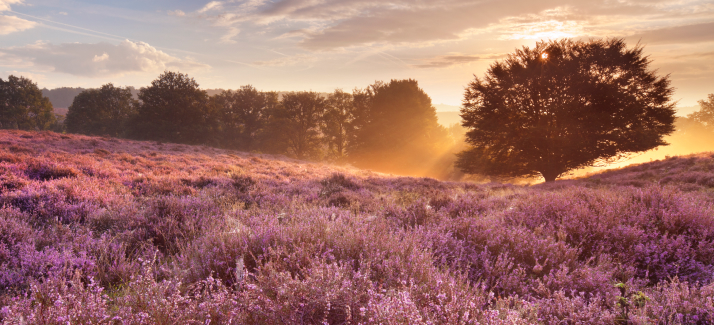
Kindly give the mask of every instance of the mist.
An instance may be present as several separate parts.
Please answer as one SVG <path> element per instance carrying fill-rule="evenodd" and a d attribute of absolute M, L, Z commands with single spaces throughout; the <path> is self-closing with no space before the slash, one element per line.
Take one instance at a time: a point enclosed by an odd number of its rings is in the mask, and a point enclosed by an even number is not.
<path fill-rule="evenodd" d="M 429 105 L 434 112 L 424 115 L 439 125 L 424 126 L 429 135 L 411 134 L 398 125 L 397 121 L 405 121 L 410 118 L 408 114 L 394 120 L 385 126 L 395 132 L 390 138 L 400 135 L 403 141 L 401 145 L 380 149 L 382 140 L 374 138 L 372 148 L 362 152 L 359 162 L 351 161 L 341 154 L 336 157 L 325 153 L 319 158 L 313 157 L 309 158 L 340 164 L 346 164 L 380 173 L 416 177 L 428 177 L 446 181 L 464 181 L 480 183 L 493 181 L 520 184 L 531 184 L 543 182 L 542 178 L 529 178 L 507 179 L 484 175 L 465 174 L 455 166 L 456 154 L 468 149 L 465 139 L 467 129 L 461 126 L 461 118 L 455 106 L 442 105 Z M 714 133 L 699 122 L 687 117 L 678 117 L 675 123 L 676 131 L 664 138 L 668 144 L 643 153 L 633 154 L 617 162 L 574 170 L 559 179 L 570 179 L 583 177 L 609 169 L 623 168 L 630 165 L 644 163 L 673 156 L 683 156 L 703 152 L 714 151 Z M 67 106 L 74 98 L 75 93 L 65 95 L 68 91 L 81 92 L 86 89 L 61 88 L 53 90 L 43 90 L 43 94 L 49 95 L 58 116 L 66 115 L 66 109 L 57 107 Z M 256 149 L 243 146 L 232 146 L 225 143 L 214 143 L 209 145 L 250 151 Z M 267 147 L 257 151 L 267 153 L 292 155 L 288 151 Z M 697 106 L 680 108 L 679 114 L 692 113 L 701 109 Z M 136 88 L 127 87 L 132 93 L 132 97 L 136 97 Z M 211 97 L 216 96 L 216 90 L 211 90 L 206 93 Z M 327 99 L 332 94 L 319 94 L 319 97 Z M 281 100 L 285 93 L 277 93 L 277 100 Z M 326 152 L 326 148 L 318 149 Z M 440 106 L 441 110 L 433 109 Z"/>
<path fill-rule="evenodd" d="M 599 172 L 604 170 L 622 168 L 631 165 L 644 163 L 668 158 L 674 156 L 684 156 L 697 153 L 714 151 L 714 133 L 703 125 L 687 117 L 678 117 L 675 123 L 676 131 L 663 139 L 670 145 L 665 146 L 661 146 L 649 151 L 639 154 L 634 154 L 628 159 L 604 166 L 596 167 L 592 167 L 575 171 L 568 178 L 576 178 Z"/>
<path fill-rule="evenodd" d="M 678 117 L 675 122 L 676 131 L 664 138 L 669 145 L 661 146 L 643 153 L 633 154 L 619 161 L 609 164 L 575 170 L 560 179 L 567 179 L 580 178 L 610 169 L 616 169 L 647 162 L 665 159 L 674 156 L 684 156 L 704 152 L 714 152 L 714 133 L 703 125 L 687 117 Z M 447 127 L 451 142 L 440 150 L 434 153 L 428 168 L 424 168 L 420 170 L 395 170 L 394 174 L 431 177 L 448 181 L 465 181 L 481 183 L 492 181 L 501 181 L 516 184 L 530 184 L 543 182 L 543 178 L 494 179 L 484 175 L 471 175 L 462 173 L 453 166 L 456 159 L 455 154 L 466 149 L 465 136 L 466 129 L 461 126 L 459 112 L 437 112 L 439 123 Z M 689 113 L 699 110 L 699 106 L 686 108 Z"/>

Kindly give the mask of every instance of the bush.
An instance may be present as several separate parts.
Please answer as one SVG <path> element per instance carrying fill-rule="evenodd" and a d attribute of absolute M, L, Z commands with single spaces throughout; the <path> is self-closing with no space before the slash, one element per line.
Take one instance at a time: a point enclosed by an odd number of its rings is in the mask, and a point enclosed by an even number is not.
<path fill-rule="evenodd" d="M 117 140 L 108 155 L 88 146 L 96 138 L 74 135 L 67 139 L 51 134 L 31 134 L 31 141 L 20 137 L 26 133 L 0 132 L 0 139 L 34 152 L 30 161 L 0 162 L 0 240 L 0 322 L 9 323 L 227 323 L 400 323 L 419 322 L 437 324 L 607 324 L 620 323 L 711 324 L 714 264 L 714 203 L 707 188 L 686 181 L 693 170 L 704 174 L 709 157 L 668 160 L 599 175 L 596 187 L 592 178 L 532 186 L 450 183 L 430 179 L 391 177 L 355 172 L 340 167 L 293 164 L 264 157 L 253 161 L 233 152 L 198 148 L 176 151 L 174 146 Z M 624 184 L 630 179 L 644 182 L 642 189 Z M 666 176 L 654 172 L 660 168 L 679 169 Z M 685 184 L 697 186 L 691 193 L 682 191 Z M 39 138 L 54 141 L 51 148 L 39 142 Z M 620 283 L 628 287 L 624 294 L 613 285 Z M 663 177 L 672 179 L 662 186 Z"/>

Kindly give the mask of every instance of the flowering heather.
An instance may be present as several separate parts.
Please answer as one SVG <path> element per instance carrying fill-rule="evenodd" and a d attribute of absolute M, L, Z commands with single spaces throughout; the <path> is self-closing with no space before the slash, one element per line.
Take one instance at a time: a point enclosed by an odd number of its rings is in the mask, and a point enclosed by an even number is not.
<path fill-rule="evenodd" d="M 132 141 L 45 132 L 0 131 L 0 323 L 11 324 L 421 324 L 713 324 L 714 316 L 714 161 L 710 154 L 671 158 L 579 179 L 532 186 L 454 183 L 422 178 L 395 177 L 349 168 L 198 146 Z"/>

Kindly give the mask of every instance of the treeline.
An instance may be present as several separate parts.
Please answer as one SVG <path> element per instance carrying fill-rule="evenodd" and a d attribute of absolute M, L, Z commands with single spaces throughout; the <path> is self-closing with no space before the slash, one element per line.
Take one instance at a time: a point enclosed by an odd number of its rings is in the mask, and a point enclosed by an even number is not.
<path fill-rule="evenodd" d="M 166 71 L 148 86 L 140 89 L 137 96 L 132 96 L 132 88 L 116 87 L 110 83 L 96 89 L 86 89 L 77 94 L 69 108 L 63 126 L 71 133 L 190 144 L 200 144 L 237 150 L 284 155 L 300 159 L 350 163 L 358 167 L 384 172 L 445 178 L 452 178 L 455 146 L 463 135 L 458 128 L 447 129 L 438 124 L 435 110 L 428 95 L 412 79 L 377 82 L 362 89 L 356 89 L 349 93 L 338 89 L 327 95 L 309 91 L 282 93 L 260 91 L 251 86 L 244 86 L 237 90 L 227 90 L 211 96 L 186 74 Z"/>
<path fill-rule="evenodd" d="M 53 106 L 32 81 L 26 78 L 10 75 L 6 80 L 0 79 L 0 129 L 44 130 L 51 130 L 60 131 L 64 128 L 61 118 L 53 113 Z"/>
<path fill-rule="evenodd" d="M 49 99 L 55 109 L 65 109 L 71 105 L 75 97 L 80 93 L 90 88 L 74 87 L 61 87 L 52 89 L 42 88 L 41 91 L 43 95 Z M 138 94 L 139 90 L 131 86 L 125 87 L 130 90 L 133 98 L 138 100 Z M 223 89 L 206 89 L 206 91 L 210 96 L 215 95 L 223 91 Z"/>

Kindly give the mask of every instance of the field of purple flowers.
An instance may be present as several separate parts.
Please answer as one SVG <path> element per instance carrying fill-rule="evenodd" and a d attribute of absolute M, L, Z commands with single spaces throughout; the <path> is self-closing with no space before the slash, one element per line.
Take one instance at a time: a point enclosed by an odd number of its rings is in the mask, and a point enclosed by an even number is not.
<path fill-rule="evenodd" d="M 529 186 L 440 182 L 424 178 L 393 177 L 354 169 L 205 147 L 132 141 L 45 132 L 0 131 L 0 322 L 7 324 L 530 324 L 710 324 L 714 322 L 714 160 L 710 154 L 672 158 L 574 180 Z"/>

